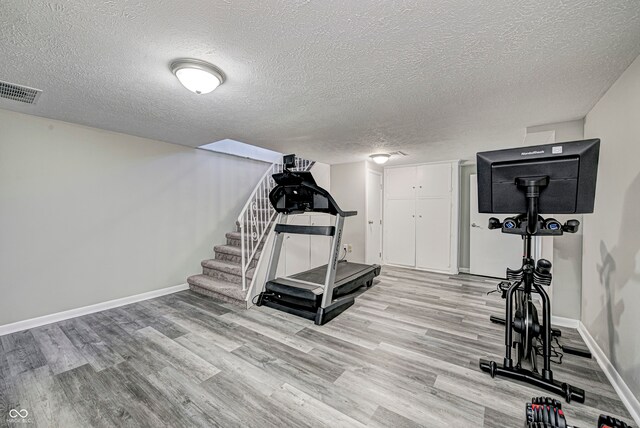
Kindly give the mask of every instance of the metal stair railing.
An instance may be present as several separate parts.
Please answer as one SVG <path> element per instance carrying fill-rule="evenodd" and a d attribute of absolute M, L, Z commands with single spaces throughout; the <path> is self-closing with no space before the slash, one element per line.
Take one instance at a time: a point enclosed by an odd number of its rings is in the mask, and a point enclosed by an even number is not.
<path fill-rule="evenodd" d="M 268 196 L 270 192 L 275 186 L 272 175 L 283 171 L 283 163 L 273 163 L 262 177 L 251 194 L 237 219 L 240 231 L 242 288 L 245 292 L 247 289 L 247 273 L 257 252 L 277 213 L 270 203 Z M 305 159 L 296 157 L 294 171 L 309 171 L 315 162 Z"/>

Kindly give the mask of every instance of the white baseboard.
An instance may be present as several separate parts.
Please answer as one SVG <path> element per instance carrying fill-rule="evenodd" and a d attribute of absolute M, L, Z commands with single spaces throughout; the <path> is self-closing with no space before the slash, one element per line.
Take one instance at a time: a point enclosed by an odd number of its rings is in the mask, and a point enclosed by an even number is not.
<path fill-rule="evenodd" d="M 578 329 L 580 322 L 580 321 L 575 319 L 556 316 L 552 316 L 551 322 L 553 326 L 561 327 Z"/>
<path fill-rule="evenodd" d="M 64 320 L 109 309 L 173 293 L 185 290 L 189 288 L 187 283 L 179 285 L 165 288 L 122 298 L 56 313 L 0 326 L 0 336 Z"/>
<path fill-rule="evenodd" d="M 470 269 L 465 267 L 459 267 L 459 269 L 458 269 L 460 273 L 464 273 L 468 274 L 470 271 Z"/>
<path fill-rule="evenodd" d="M 390 263 L 383 261 L 383 266 L 388 266 L 408 269 L 439 274 L 450 275 L 456 275 L 460 272 L 458 268 L 454 268 L 450 270 L 440 270 L 428 268 L 423 268 L 415 266 L 402 265 L 398 264 Z"/>
<path fill-rule="evenodd" d="M 586 344 L 610 382 L 637 425 L 640 426 L 640 402 L 626 384 L 623 379 L 614 367 L 582 322 L 578 322 L 578 331 Z"/>

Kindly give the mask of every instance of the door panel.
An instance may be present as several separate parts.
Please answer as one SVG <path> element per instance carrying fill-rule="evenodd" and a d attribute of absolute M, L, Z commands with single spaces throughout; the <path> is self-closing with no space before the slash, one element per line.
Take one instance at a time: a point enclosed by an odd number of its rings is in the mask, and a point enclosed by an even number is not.
<path fill-rule="evenodd" d="M 310 241 L 310 235 L 287 234 L 284 239 L 285 243 L 285 274 L 289 276 L 309 269 L 310 265 L 310 255 L 309 251 Z M 310 225 L 310 216 L 306 215 L 292 215 L 288 224 L 295 225 Z"/>
<path fill-rule="evenodd" d="M 384 252 L 386 261 L 393 264 L 411 266 L 415 266 L 415 245 L 416 241 L 414 212 L 415 212 L 415 199 L 404 200 L 388 200 L 385 215 L 385 233 L 384 244 L 385 248 Z"/>
<path fill-rule="evenodd" d="M 450 195 L 451 187 L 451 164 L 447 163 L 441 164 L 420 165 L 416 167 L 416 197 L 444 197 Z"/>
<path fill-rule="evenodd" d="M 309 236 L 310 242 L 310 269 L 327 264 L 329 259 L 330 253 L 331 237 L 314 235 Z M 310 215 L 310 221 L 312 226 L 328 226 L 332 225 L 331 216 L 327 214 L 320 215 Z"/>
<path fill-rule="evenodd" d="M 478 213 L 477 175 L 470 175 L 470 233 L 469 237 L 470 259 L 470 273 L 478 275 L 501 278 L 505 278 L 507 266 L 513 269 L 519 268 L 522 263 L 523 242 L 519 235 L 504 234 L 499 230 L 489 230 L 487 226 L 489 218 L 495 215 Z M 497 218 L 503 219 L 510 215 L 501 215 Z"/>
<path fill-rule="evenodd" d="M 432 198 L 428 199 L 420 199 L 416 200 L 416 267 L 440 270 L 450 270 L 451 238 L 451 202 L 450 198 Z"/>
<path fill-rule="evenodd" d="M 415 197 L 416 175 L 416 167 L 403 167 L 401 168 L 389 168 L 385 170 L 385 191 L 388 199 L 411 199 Z"/>

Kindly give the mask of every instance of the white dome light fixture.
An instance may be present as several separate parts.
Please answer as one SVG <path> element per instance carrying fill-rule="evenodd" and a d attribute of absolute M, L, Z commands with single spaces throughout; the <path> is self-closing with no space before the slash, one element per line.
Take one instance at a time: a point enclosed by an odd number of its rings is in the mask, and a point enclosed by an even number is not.
<path fill-rule="evenodd" d="M 172 62 L 170 66 L 171 71 L 178 79 L 185 88 L 199 95 L 210 93 L 225 81 L 225 76 L 223 72 L 213 65 L 201 60 L 193 59 L 179 59 Z"/>
<path fill-rule="evenodd" d="M 369 156 L 376 164 L 382 164 L 386 163 L 389 159 L 391 155 L 387 153 L 377 153 Z"/>

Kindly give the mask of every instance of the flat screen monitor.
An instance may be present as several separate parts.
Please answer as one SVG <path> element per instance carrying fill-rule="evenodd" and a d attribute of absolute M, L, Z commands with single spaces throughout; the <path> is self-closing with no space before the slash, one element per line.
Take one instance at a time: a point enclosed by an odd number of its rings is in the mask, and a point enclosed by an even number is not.
<path fill-rule="evenodd" d="M 516 183 L 519 178 L 548 177 L 548 184 L 540 190 L 538 208 L 539 214 L 563 214 L 592 213 L 594 208 L 597 171 L 600 139 L 585 140 L 483 152 L 477 153 L 478 208 L 480 213 L 500 213 L 504 214 L 525 213 L 527 209 L 527 200 L 525 196 L 525 189 L 519 188 Z"/>

